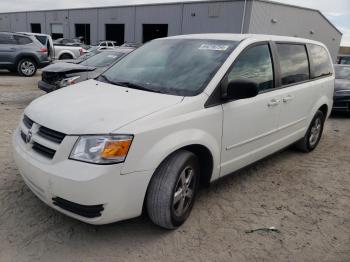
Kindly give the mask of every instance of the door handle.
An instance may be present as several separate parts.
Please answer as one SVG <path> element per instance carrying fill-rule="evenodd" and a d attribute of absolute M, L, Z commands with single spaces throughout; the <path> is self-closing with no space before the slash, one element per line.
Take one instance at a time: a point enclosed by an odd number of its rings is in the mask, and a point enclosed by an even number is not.
<path fill-rule="evenodd" d="M 289 95 L 285 97 L 281 100 L 285 103 L 286 103 L 293 100 L 295 98 L 293 96 Z"/>
<path fill-rule="evenodd" d="M 268 103 L 268 107 L 273 107 L 279 105 L 280 101 L 279 99 L 273 99 Z"/>

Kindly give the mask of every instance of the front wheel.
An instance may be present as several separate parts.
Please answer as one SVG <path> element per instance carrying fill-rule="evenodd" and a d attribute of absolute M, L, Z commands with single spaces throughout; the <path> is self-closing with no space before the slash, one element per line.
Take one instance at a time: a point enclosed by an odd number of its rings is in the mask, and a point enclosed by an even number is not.
<path fill-rule="evenodd" d="M 199 167 L 198 158 L 191 152 L 183 150 L 179 150 L 168 157 L 157 169 L 150 183 L 146 201 L 148 214 L 153 223 L 161 227 L 168 229 L 175 229 L 184 223 L 190 214 L 193 206 L 199 183 Z"/>
<path fill-rule="evenodd" d="M 304 137 L 299 141 L 296 144 L 297 149 L 298 149 L 304 152 L 310 152 L 314 150 L 317 146 L 321 138 L 323 131 L 325 119 L 325 117 L 321 111 L 317 111 Z"/>
<path fill-rule="evenodd" d="M 29 77 L 34 76 L 37 70 L 37 66 L 35 62 L 32 59 L 28 58 L 23 58 L 25 59 L 20 60 L 17 65 L 17 72 L 22 76 Z"/>

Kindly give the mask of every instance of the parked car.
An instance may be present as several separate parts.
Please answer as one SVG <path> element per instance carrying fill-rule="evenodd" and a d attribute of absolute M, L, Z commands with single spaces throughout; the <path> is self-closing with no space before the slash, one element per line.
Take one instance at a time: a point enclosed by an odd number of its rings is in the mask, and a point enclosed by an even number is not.
<path fill-rule="evenodd" d="M 51 60 L 54 60 L 54 48 L 53 41 L 50 35 L 44 34 L 34 33 L 22 32 L 18 32 L 21 34 L 32 36 L 34 36 L 41 44 L 47 48 L 48 52 L 48 56 L 49 56 Z"/>
<path fill-rule="evenodd" d="M 61 38 L 54 40 L 54 45 L 62 45 L 77 46 L 81 46 L 84 44 L 78 39 L 70 39 L 64 38 Z"/>
<path fill-rule="evenodd" d="M 334 65 L 335 69 L 335 85 L 334 100 L 333 111 L 341 111 L 350 112 L 350 65 Z"/>
<path fill-rule="evenodd" d="M 55 57 L 56 60 L 68 60 L 75 59 L 85 54 L 87 50 L 79 46 L 74 46 L 58 45 L 54 45 L 54 49 Z"/>
<path fill-rule="evenodd" d="M 132 51 L 134 50 L 130 48 L 117 48 L 119 49 L 101 51 L 101 53 L 97 54 L 86 59 L 80 62 L 74 63 L 56 63 L 49 66 L 43 69 L 42 74 L 42 80 L 38 84 L 38 88 L 48 93 L 67 86 L 90 79 L 96 78 L 99 75 L 104 71 L 110 66 Z"/>
<path fill-rule="evenodd" d="M 0 32 L 0 69 L 5 69 L 9 70 L 13 72 L 18 72 L 19 75 L 29 77 L 34 76 L 38 68 L 41 68 L 49 64 L 51 60 L 48 54 L 48 48 L 41 43 L 35 36 L 16 33 L 4 32 Z"/>
<path fill-rule="evenodd" d="M 101 41 L 95 46 L 100 47 L 108 47 L 113 48 L 118 46 L 116 41 Z"/>
<path fill-rule="evenodd" d="M 334 91 L 334 71 L 328 50 L 322 43 L 304 39 L 279 36 L 232 34 L 202 34 L 170 37 L 151 41 L 129 54 L 94 80 L 89 80 L 78 84 L 73 88 L 66 88 L 37 99 L 26 108 L 18 129 L 14 134 L 13 147 L 16 162 L 25 182 L 39 198 L 53 208 L 69 216 L 91 224 L 104 224 L 139 216 L 144 209 L 155 224 L 168 229 L 176 228 L 183 224 L 190 214 L 200 182 L 208 183 L 244 167 L 294 143 L 304 152 L 311 152 L 316 148 L 321 138 L 324 124 L 331 111 Z"/>

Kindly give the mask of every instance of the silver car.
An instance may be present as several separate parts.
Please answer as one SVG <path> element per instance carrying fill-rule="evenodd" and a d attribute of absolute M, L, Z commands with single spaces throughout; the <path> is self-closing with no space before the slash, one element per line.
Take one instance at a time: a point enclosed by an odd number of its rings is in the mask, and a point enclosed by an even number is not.
<path fill-rule="evenodd" d="M 51 60 L 49 53 L 49 48 L 41 43 L 34 35 L 30 35 L 21 33 L 0 32 L 0 69 L 6 69 L 12 72 L 17 72 L 20 76 L 30 77 L 34 75 L 38 69 L 50 64 Z"/>

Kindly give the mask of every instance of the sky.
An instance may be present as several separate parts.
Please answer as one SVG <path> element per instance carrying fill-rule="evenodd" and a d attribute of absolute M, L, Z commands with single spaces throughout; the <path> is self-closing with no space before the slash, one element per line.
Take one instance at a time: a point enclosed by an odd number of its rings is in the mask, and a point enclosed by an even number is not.
<path fill-rule="evenodd" d="M 75 8 L 86 7 L 103 6 L 124 4 L 138 4 L 160 2 L 162 3 L 167 2 L 186 2 L 186 0 L 97 0 L 60 0 L 56 1 L 50 0 L 0 0 L 0 12 L 24 11 L 48 9 L 58 9 Z M 279 2 L 307 7 L 320 10 L 343 34 L 342 45 L 350 46 L 350 0 L 273 0 Z"/>

